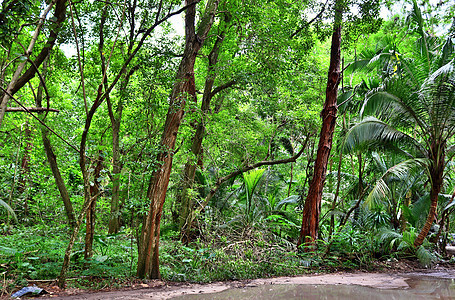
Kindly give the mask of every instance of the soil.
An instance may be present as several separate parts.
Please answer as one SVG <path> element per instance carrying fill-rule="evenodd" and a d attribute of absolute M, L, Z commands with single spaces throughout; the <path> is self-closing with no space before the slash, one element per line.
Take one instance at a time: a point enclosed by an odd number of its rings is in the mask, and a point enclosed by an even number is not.
<path fill-rule="evenodd" d="M 46 290 L 49 294 L 38 297 L 44 299 L 86 299 L 90 300 L 101 299 L 169 299 L 183 295 L 212 293 L 219 292 L 232 288 L 254 287 L 266 284 L 332 284 L 355 285 L 385 289 L 408 288 L 407 279 L 417 276 L 436 276 L 448 278 L 455 278 L 455 269 L 453 265 L 445 264 L 439 264 L 434 266 L 430 269 L 424 269 L 420 268 L 417 262 L 405 260 L 388 260 L 377 265 L 374 272 L 340 272 L 333 269 L 334 273 L 326 274 L 321 274 L 315 273 L 311 275 L 262 279 L 222 282 L 207 284 L 198 284 L 167 282 L 156 280 L 144 282 L 137 281 L 132 283 L 127 287 L 120 289 L 110 289 L 110 288 L 88 292 L 80 289 L 70 289 L 60 290 L 55 284 L 55 282 L 48 282 L 39 284 L 33 282 Z"/>

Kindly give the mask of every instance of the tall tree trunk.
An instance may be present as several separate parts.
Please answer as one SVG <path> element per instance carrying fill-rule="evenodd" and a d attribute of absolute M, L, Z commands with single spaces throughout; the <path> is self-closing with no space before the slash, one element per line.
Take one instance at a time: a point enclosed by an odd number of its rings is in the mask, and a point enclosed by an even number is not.
<path fill-rule="evenodd" d="M 337 172 L 337 182 L 336 189 L 333 201 L 332 202 L 332 207 L 331 205 L 332 212 L 334 212 L 336 208 L 341 184 L 341 169 L 342 165 L 343 151 L 340 149 L 338 165 Z M 331 216 L 329 230 L 328 236 L 330 240 L 332 237 L 333 232 L 335 228 L 335 216 L 333 213 Z"/>
<path fill-rule="evenodd" d="M 30 153 L 33 146 L 32 141 L 32 135 L 31 137 L 32 132 L 29 125 L 28 120 L 24 125 L 24 134 L 25 146 L 23 155 L 21 160 L 20 177 L 19 177 L 17 189 L 20 194 L 23 194 L 26 190 L 30 180 Z M 29 209 L 29 193 L 25 193 L 23 198 L 23 202 L 24 212 L 27 216 Z"/>
<path fill-rule="evenodd" d="M 314 173 L 304 207 L 301 231 L 297 246 L 299 247 L 302 245 L 307 246 L 304 251 L 311 251 L 318 237 L 319 219 L 321 204 L 323 188 L 326 176 L 328 161 L 332 145 L 332 140 L 336 122 L 337 106 L 337 91 L 340 80 L 341 24 L 342 18 L 341 1 L 337 1 L 335 8 L 336 9 L 334 27 L 332 38 L 331 55 L 326 92 L 326 100 L 321 115 L 323 123 L 321 129 L 316 161 L 315 160 Z"/>
<path fill-rule="evenodd" d="M 194 72 L 194 66 L 197 55 L 213 23 L 219 0 L 209 0 L 206 7 L 197 32 L 195 29 L 196 5 L 189 6 L 186 12 L 185 21 L 185 29 L 186 37 L 184 54 L 178 70 L 170 99 L 169 107 L 160 144 L 162 151 L 157 157 L 158 167 L 153 173 L 150 180 L 147 195 L 151 202 L 148 213 L 144 219 L 138 250 L 138 255 L 137 276 L 141 278 L 147 277 L 154 279 L 160 279 L 159 262 L 159 246 L 160 222 L 172 165 L 173 152 L 178 131 L 184 112 L 184 108 L 187 100 L 195 98 L 196 94 Z M 196 0 L 186 0 L 185 5 L 196 4 Z"/>
<path fill-rule="evenodd" d="M 114 120 L 112 127 L 112 151 L 113 149 L 112 162 L 113 166 L 112 171 L 113 182 L 112 183 L 112 193 L 110 215 L 108 234 L 118 233 L 120 226 L 120 204 L 120 179 L 122 168 L 123 167 L 120 158 L 121 158 L 119 141 L 120 137 L 120 130 L 121 116 Z"/>
<path fill-rule="evenodd" d="M 29 122 L 28 124 L 28 120 L 24 125 L 24 139 L 26 144 L 25 147 L 21 162 L 21 172 L 20 178 L 18 184 L 18 191 L 19 193 L 23 193 L 26 189 L 26 187 L 30 172 L 30 152 L 33 146 L 31 138 L 31 132 Z"/>
<path fill-rule="evenodd" d="M 98 156 L 95 167 L 93 173 L 93 183 L 90 187 L 91 202 L 88 208 L 86 215 L 86 228 L 85 243 L 84 256 L 85 260 L 90 259 L 93 255 L 93 242 L 95 230 L 95 214 L 96 202 L 100 192 L 99 184 L 100 184 L 99 178 L 103 167 L 103 160 L 102 153 L 103 152 L 99 151 Z"/>
<path fill-rule="evenodd" d="M 190 190 L 193 189 L 196 170 L 198 166 L 202 165 L 203 153 L 202 143 L 205 133 L 205 128 L 206 116 L 210 110 L 210 103 L 213 96 L 212 90 L 216 76 L 215 67 L 218 60 L 218 56 L 220 48 L 225 36 L 225 32 L 221 32 L 218 36 L 208 58 L 209 59 L 208 68 L 208 74 L 205 82 L 205 86 L 201 106 L 201 114 L 199 122 L 196 125 L 196 131 L 193 137 L 191 151 L 195 159 L 191 158 L 188 161 L 185 165 L 180 191 L 177 195 L 177 203 L 180 203 L 179 222 L 180 235 L 182 242 L 187 243 L 190 241 L 190 233 L 192 226 L 192 220 L 190 220 L 194 205 L 193 195 L 188 194 Z M 226 14 L 225 23 L 229 22 L 230 15 Z"/>
<path fill-rule="evenodd" d="M 112 136 L 112 166 L 112 192 L 109 223 L 108 228 L 108 233 L 111 234 L 118 233 L 120 226 L 119 208 L 120 196 L 120 179 L 121 171 L 123 166 L 120 161 L 121 157 L 120 148 L 120 128 L 123 110 L 123 99 L 129 78 L 132 73 L 128 73 L 126 69 L 122 70 L 122 74 L 130 74 L 122 80 L 120 90 L 120 98 L 114 115 L 114 113 L 110 97 L 107 94 L 106 99 L 108 110 L 108 114 L 111 122 Z M 102 12 L 100 21 L 98 50 L 100 55 L 101 63 L 101 72 L 103 76 L 103 85 L 106 92 L 108 88 L 108 80 L 106 74 L 106 61 L 104 51 L 104 27 L 108 14 L 108 5 L 105 5 Z M 132 36 L 135 24 L 133 20 L 132 28 L 130 30 L 128 48 L 128 56 L 131 55 L 132 44 L 134 40 Z M 133 1 L 132 6 L 128 6 L 130 16 L 134 18 L 136 5 L 136 1 Z"/>
<path fill-rule="evenodd" d="M 433 142 L 431 146 L 431 150 L 430 154 L 431 156 L 430 177 L 431 182 L 430 201 L 430 207 L 427 219 L 425 223 L 418 236 L 414 242 L 414 247 L 418 247 L 422 245 L 424 240 L 428 234 L 435 219 L 437 210 L 438 198 L 440 192 L 443 184 L 443 177 L 445 156 L 442 154 L 445 152 L 444 145 L 440 145 L 439 143 Z"/>
<path fill-rule="evenodd" d="M 56 185 L 58 189 L 63 202 L 69 225 L 72 229 L 76 224 L 76 219 L 75 214 L 66 185 L 58 167 L 57 159 L 56 155 L 53 150 L 51 142 L 49 138 L 49 130 L 45 127 L 41 125 L 41 136 L 47 159 L 53 175 Z M 42 108 L 43 82 L 40 82 L 37 93 L 36 102 L 36 108 Z M 47 70 L 48 56 L 43 63 L 43 72 L 42 74 L 44 79 L 46 78 Z M 38 112 L 41 114 L 44 112 Z"/>

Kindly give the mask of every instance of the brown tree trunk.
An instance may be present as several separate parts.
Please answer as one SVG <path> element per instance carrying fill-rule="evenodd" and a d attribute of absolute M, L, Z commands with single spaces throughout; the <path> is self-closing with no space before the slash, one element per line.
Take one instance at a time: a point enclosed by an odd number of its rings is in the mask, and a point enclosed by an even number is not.
<path fill-rule="evenodd" d="M 21 162 L 20 177 L 18 182 L 18 186 L 17 188 L 19 193 L 22 194 L 26 191 L 30 178 L 30 153 L 33 147 L 31 134 L 32 132 L 30 128 L 28 121 L 24 124 L 24 133 L 25 147 Z M 24 204 L 24 211 L 27 216 L 29 208 L 28 202 L 29 198 L 28 193 L 26 193 L 24 199 L 23 206 Z"/>
<path fill-rule="evenodd" d="M 45 127 L 41 125 L 41 136 L 47 159 L 53 175 L 56 185 L 58 189 L 63 202 L 69 225 L 72 229 L 76 224 L 76 219 L 74 211 L 70 197 L 64 181 L 61 175 L 57 162 L 57 158 L 54 152 L 48 135 L 50 131 Z M 37 93 L 36 102 L 36 107 L 40 109 L 42 106 L 43 84 L 44 83 L 40 82 Z M 47 57 L 43 64 L 43 78 L 46 78 L 48 58 Z M 45 110 L 38 112 L 41 114 L 47 110 Z"/>
<path fill-rule="evenodd" d="M 331 208 L 333 213 L 334 211 L 335 211 L 339 194 L 341 183 L 341 169 L 342 165 L 343 151 L 340 149 L 338 166 L 337 171 L 337 182 L 336 189 L 334 197 Z M 335 215 L 333 214 L 331 216 L 329 230 L 328 236 L 330 240 L 332 237 L 333 232 L 335 228 Z"/>
<path fill-rule="evenodd" d="M 198 53 L 213 23 L 219 0 L 209 0 L 205 9 L 205 13 L 201 18 L 200 24 L 197 33 L 195 29 L 196 5 L 188 7 L 185 18 L 185 29 L 186 37 L 184 54 L 178 70 L 170 99 L 169 107 L 160 144 L 162 151 L 157 157 L 158 166 L 151 176 L 147 193 L 147 197 L 151 202 L 148 213 L 144 219 L 139 245 L 138 254 L 137 276 L 141 278 L 147 277 L 153 279 L 160 279 L 159 262 L 159 246 L 160 222 L 172 165 L 173 152 L 178 131 L 184 112 L 184 108 L 188 99 L 194 99 L 196 95 L 194 72 L 194 64 Z M 184 4 L 188 5 L 197 2 L 194 0 L 186 0 Z"/>
<path fill-rule="evenodd" d="M 225 33 L 223 31 L 218 37 L 209 55 L 208 74 L 206 80 L 201 106 L 201 116 L 199 121 L 196 125 L 196 131 L 193 137 L 191 151 L 196 160 L 190 158 L 186 164 L 184 169 L 180 192 L 177 195 L 176 203 L 180 204 L 179 221 L 180 237 L 183 243 L 188 243 L 191 238 L 192 220 L 190 220 L 194 205 L 194 196 L 189 194 L 189 190 L 193 189 L 196 170 L 198 165 L 202 165 L 203 153 L 202 143 L 205 133 L 205 126 L 206 116 L 210 110 L 210 103 L 214 93 L 212 91 L 216 77 L 215 68 L 218 58 L 219 51 L 224 38 Z M 229 22 L 229 16 L 227 16 L 225 22 Z"/>
<path fill-rule="evenodd" d="M 297 246 L 306 246 L 304 251 L 311 251 L 314 247 L 316 241 L 318 237 L 319 219 L 323 188 L 327 170 L 327 166 L 332 144 L 332 140 L 336 122 L 337 106 L 337 91 L 340 80 L 341 24 L 342 11 L 338 1 L 337 1 L 335 17 L 334 31 L 332 36 L 331 57 L 328 75 L 328 79 L 326 91 L 326 100 L 321 115 L 323 123 L 320 134 L 317 156 L 315 163 L 313 176 L 305 203 L 303 214 L 302 225 L 300 235 Z"/>
<path fill-rule="evenodd" d="M 121 71 L 127 76 L 122 80 L 120 90 L 120 98 L 115 113 L 115 115 L 109 95 L 106 96 L 106 100 L 108 109 L 108 114 L 111 122 L 112 136 L 112 192 L 109 223 L 108 228 L 108 233 L 113 234 L 118 233 L 120 226 L 120 204 L 120 177 L 123 166 L 121 162 L 120 143 L 120 128 L 123 110 L 123 99 L 128 82 L 132 72 L 127 72 L 126 68 Z M 107 93 L 108 81 L 106 74 L 106 61 L 104 51 L 104 27 L 108 14 L 108 5 L 105 5 L 102 12 L 100 21 L 98 50 L 100 55 L 101 63 L 101 70 L 103 77 L 103 86 Z M 134 32 L 135 26 L 134 21 L 130 30 L 128 49 L 128 56 L 131 55 L 132 48 L 134 41 L 132 34 Z M 136 2 L 134 1 L 131 6 L 128 7 L 130 16 L 134 16 L 136 7 Z"/>
<path fill-rule="evenodd" d="M 95 230 L 95 214 L 96 202 L 100 192 L 99 184 L 100 184 L 99 178 L 103 167 L 103 160 L 102 153 L 100 150 L 98 157 L 93 173 L 93 185 L 90 186 L 90 190 L 91 202 L 88 208 L 86 215 L 86 228 L 85 243 L 84 256 L 85 260 L 90 259 L 93 255 L 93 242 Z"/>
<path fill-rule="evenodd" d="M 120 116 L 112 123 L 112 134 L 113 148 L 112 165 L 113 163 L 112 174 L 113 179 L 112 186 L 112 192 L 111 205 L 109 225 L 108 233 L 111 234 L 118 233 L 120 226 L 120 204 L 120 179 L 122 167 L 122 164 L 120 160 L 120 147 L 119 143 L 120 135 L 120 128 L 121 118 Z"/>
<path fill-rule="evenodd" d="M 422 245 L 424 240 L 428 234 L 435 219 L 437 210 L 438 198 L 440 192 L 442 187 L 443 181 L 444 164 L 445 156 L 443 155 L 444 151 L 444 145 L 440 145 L 439 143 L 432 142 L 431 149 L 430 156 L 431 154 L 430 178 L 431 182 L 430 201 L 430 207 L 427 219 L 425 223 L 418 236 L 414 242 L 414 247 L 418 247 Z"/>
<path fill-rule="evenodd" d="M 43 144 L 46 154 L 47 159 L 53 175 L 56 185 L 58 189 L 64 205 L 65 210 L 68 220 L 70 227 L 74 227 L 76 222 L 76 218 L 70 197 L 63 178 L 62 178 L 57 162 L 57 158 L 53 150 L 50 140 L 48 136 L 49 132 L 45 127 L 41 127 L 41 133 Z"/>

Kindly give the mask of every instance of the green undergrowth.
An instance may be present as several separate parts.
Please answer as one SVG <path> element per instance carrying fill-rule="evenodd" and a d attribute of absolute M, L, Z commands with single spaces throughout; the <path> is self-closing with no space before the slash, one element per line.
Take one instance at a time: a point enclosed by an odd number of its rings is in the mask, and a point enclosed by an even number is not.
<path fill-rule="evenodd" d="M 237 280 L 327 272 L 356 269 L 371 270 L 377 260 L 391 258 L 377 252 L 380 247 L 374 239 L 353 230 L 336 234 L 330 243 L 320 241 L 317 252 L 296 254 L 295 243 L 279 237 L 270 232 L 253 229 L 238 231 L 215 231 L 195 239 L 185 246 L 178 240 L 176 232 L 164 232 L 161 238 L 160 258 L 162 279 L 166 281 L 181 282 L 179 281 L 205 283 L 218 281 Z M 69 233 L 63 226 L 51 228 L 40 226 L 3 229 L 0 236 L 0 274 L 2 278 L 0 291 L 4 294 L 32 282 L 42 280 L 55 280 L 59 274 L 64 253 L 67 246 Z M 68 278 L 68 286 L 85 289 L 115 288 L 130 285 L 138 280 L 135 276 L 137 257 L 137 249 L 134 231 L 124 231 L 115 235 L 96 235 L 94 241 L 94 257 L 89 261 L 84 260 L 84 236 L 81 232 L 74 247 Z"/>

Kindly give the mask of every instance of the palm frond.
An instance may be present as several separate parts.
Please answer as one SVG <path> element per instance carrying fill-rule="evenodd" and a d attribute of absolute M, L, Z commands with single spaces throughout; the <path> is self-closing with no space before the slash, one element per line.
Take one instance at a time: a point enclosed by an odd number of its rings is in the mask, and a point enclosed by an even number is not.
<path fill-rule="evenodd" d="M 1 207 L 5 208 L 8 212 L 8 213 L 12 215 L 15 221 L 18 222 L 17 216 L 16 215 L 14 211 L 7 203 L 0 199 L 0 207 Z"/>
<path fill-rule="evenodd" d="M 292 195 L 288 197 L 281 200 L 276 206 L 277 209 L 281 208 L 283 205 L 288 204 L 298 204 L 300 200 L 301 196 L 299 195 Z"/>
<path fill-rule="evenodd" d="M 440 67 L 441 67 L 446 64 L 452 59 L 453 55 L 454 52 L 455 54 L 455 46 L 453 42 L 451 37 L 448 37 L 445 42 L 442 48 L 442 52 L 440 58 L 438 59 L 437 66 Z"/>
<path fill-rule="evenodd" d="M 372 209 L 381 205 L 384 200 L 386 200 L 386 202 L 390 202 L 390 199 L 391 193 L 389 188 L 385 181 L 382 178 L 378 180 L 377 179 L 376 183 L 371 191 L 365 200 L 364 205 L 368 206 L 369 209 Z"/>
<path fill-rule="evenodd" d="M 414 202 L 410 211 L 411 214 L 410 219 L 408 219 L 413 226 L 417 228 L 419 228 L 424 225 L 422 224 L 425 222 L 430 205 L 430 197 L 428 193 L 427 193 L 420 197 L 415 203 Z M 415 222 L 411 223 L 411 221 L 412 220 Z"/>
<path fill-rule="evenodd" d="M 412 137 L 390 126 L 384 122 L 374 117 L 367 117 L 350 128 L 344 140 L 342 148 L 344 152 L 348 153 L 356 150 L 360 150 L 364 148 L 379 147 L 383 148 L 389 146 L 392 150 L 397 148 L 392 145 L 399 143 L 403 145 L 407 145 L 415 151 L 423 156 L 424 151 L 417 141 Z M 409 153 L 405 152 L 401 149 L 396 149 L 408 157 L 413 157 Z"/>
<path fill-rule="evenodd" d="M 395 231 L 391 229 L 383 227 L 378 232 L 377 237 L 380 243 L 384 244 L 386 249 L 389 250 L 395 247 L 401 241 L 402 237 L 402 235 Z"/>
<path fill-rule="evenodd" d="M 417 249 L 416 254 L 416 255 L 421 265 L 427 268 L 431 266 L 431 263 L 437 260 L 437 258 L 434 253 L 430 251 L 423 246 L 421 246 Z"/>
<path fill-rule="evenodd" d="M 247 192 L 247 197 L 251 197 L 260 181 L 265 171 L 265 169 L 255 169 L 247 173 L 243 173 L 243 176 Z"/>
<path fill-rule="evenodd" d="M 425 159 L 410 159 L 401 162 L 393 166 L 383 173 L 380 179 L 377 180 L 372 190 L 366 198 L 365 203 L 370 209 L 377 206 L 382 203 L 385 198 L 388 202 L 391 196 L 391 192 L 388 183 L 387 185 L 388 180 L 391 176 L 395 177 L 397 181 L 406 182 L 412 169 L 425 167 L 428 165 L 428 161 Z"/>

